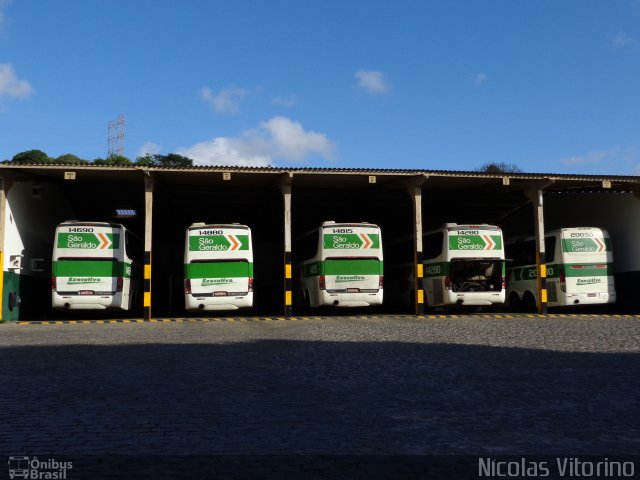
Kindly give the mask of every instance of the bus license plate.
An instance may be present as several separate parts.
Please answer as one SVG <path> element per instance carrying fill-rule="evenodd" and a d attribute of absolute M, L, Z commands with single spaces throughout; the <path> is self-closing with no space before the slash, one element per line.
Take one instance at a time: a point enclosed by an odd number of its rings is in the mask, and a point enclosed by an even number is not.
<path fill-rule="evenodd" d="M 595 297 L 598 295 L 595 293 L 588 293 L 587 296 L 590 297 Z"/>
<path fill-rule="evenodd" d="M 79 295 L 93 295 L 95 292 L 92 290 L 81 290 L 77 293 L 79 293 Z"/>
<path fill-rule="evenodd" d="M 359 288 L 347 288 L 347 293 L 357 293 L 359 292 Z"/>
<path fill-rule="evenodd" d="M 216 291 L 215 293 L 214 291 L 214 296 L 226 296 L 227 294 L 227 292 L 221 291 Z"/>

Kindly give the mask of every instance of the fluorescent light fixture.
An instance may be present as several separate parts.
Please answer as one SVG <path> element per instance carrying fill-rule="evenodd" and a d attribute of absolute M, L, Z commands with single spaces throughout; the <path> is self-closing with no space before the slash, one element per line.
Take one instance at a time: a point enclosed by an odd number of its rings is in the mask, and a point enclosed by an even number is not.
<path fill-rule="evenodd" d="M 129 218 L 134 217 L 138 214 L 137 213 L 135 209 L 116 209 L 115 212 L 116 212 L 115 217 L 118 218 Z"/>

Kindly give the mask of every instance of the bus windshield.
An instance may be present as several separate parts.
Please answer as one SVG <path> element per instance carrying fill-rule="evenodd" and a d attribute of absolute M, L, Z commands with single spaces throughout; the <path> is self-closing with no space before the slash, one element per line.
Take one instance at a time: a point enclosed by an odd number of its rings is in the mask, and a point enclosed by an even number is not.
<path fill-rule="evenodd" d="M 232 277 L 250 277 L 250 264 L 246 259 L 239 260 L 194 260 L 187 264 L 187 278 L 209 278 Z"/>
<path fill-rule="evenodd" d="M 328 258 L 324 264 L 324 275 L 348 275 L 352 274 L 369 275 L 381 275 L 381 264 L 380 260 L 376 258 L 346 257 L 341 257 L 337 258 Z"/>
<path fill-rule="evenodd" d="M 451 283 L 452 291 L 459 292 L 501 291 L 502 286 L 502 270 L 503 260 L 497 260 L 459 259 L 451 261 Z"/>
<path fill-rule="evenodd" d="M 73 258 L 63 257 L 54 263 L 54 276 L 60 277 L 83 276 L 108 277 L 116 277 L 120 275 L 119 263 L 117 259 L 111 258 L 89 257 L 91 258 L 81 257 Z"/>

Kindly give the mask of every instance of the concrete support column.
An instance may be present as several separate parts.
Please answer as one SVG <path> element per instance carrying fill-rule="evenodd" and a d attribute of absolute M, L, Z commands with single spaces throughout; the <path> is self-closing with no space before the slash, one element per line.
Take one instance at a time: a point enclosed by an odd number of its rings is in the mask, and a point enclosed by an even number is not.
<path fill-rule="evenodd" d="M 145 169 L 144 173 L 145 187 L 145 221 L 144 244 L 144 277 L 143 310 L 144 320 L 150 320 L 152 315 L 151 308 L 152 294 L 151 283 L 152 233 L 153 193 L 154 185 L 153 180 L 149 171 Z"/>
<path fill-rule="evenodd" d="M 415 315 L 421 315 L 425 313 L 424 297 L 423 274 L 423 241 L 422 212 L 422 190 L 421 186 L 409 186 L 407 189 L 412 199 L 414 218 L 414 288 L 415 295 L 414 297 Z"/>
<path fill-rule="evenodd" d="M 285 293 L 284 298 L 284 315 L 288 317 L 292 315 L 292 274 L 291 253 L 292 249 L 291 240 L 291 187 L 293 174 L 288 173 L 281 176 L 280 187 L 283 195 L 284 215 L 284 289 Z"/>
<path fill-rule="evenodd" d="M 538 294 L 537 302 L 538 308 L 538 313 L 543 314 L 547 314 L 547 278 L 544 222 L 543 191 L 542 187 L 541 188 L 531 189 L 526 192 L 527 196 L 531 199 L 534 209 L 534 216 L 536 243 L 537 288 Z"/>

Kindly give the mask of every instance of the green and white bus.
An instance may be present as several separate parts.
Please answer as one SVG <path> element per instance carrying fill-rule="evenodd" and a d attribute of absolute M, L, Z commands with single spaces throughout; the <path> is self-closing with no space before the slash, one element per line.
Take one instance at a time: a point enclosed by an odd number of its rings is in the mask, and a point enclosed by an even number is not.
<path fill-rule="evenodd" d="M 613 303 L 616 299 L 613 272 L 613 256 L 610 238 L 606 230 L 593 227 L 576 227 L 555 230 L 545 233 L 545 245 L 547 288 L 547 305 L 551 307 L 560 306 Z M 538 296 L 535 237 L 507 243 L 507 251 L 513 262 L 508 269 L 507 296 L 509 305 L 512 310 L 523 308 L 528 311 L 533 311 L 537 308 Z"/>
<path fill-rule="evenodd" d="M 253 251 L 250 228 L 246 225 L 234 224 L 216 224 L 194 223 L 187 229 L 184 254 L 185 290 L 185 307 L 187 311 L 208 310 L 233 310 L 253 307 Z"/>
<path fill-rule="evenodd" d="M 337 223 L 333 221 L 324 221 L 320 227 L 302 236 L 295 242 L 293 254 L 303 258 L 312 257 L 297 266 L 300 289 L 300 299 L 304 305 L 315 307 L 326 305 L 341 307 L 357 307 L 379 305 L 383 302 L 383 255 L 381 230 L 377 225 L 366 223 Z"/>
<path fill-rule="evenodd" d="M 74 309 L 92 310 L 113 309 L 130 310 L 140 297 L 140 272 L 141 241 L 121 224 L 102 222 L 86 222 L 68 221 L 56 226 L 52 263 L 52 308 L 57 309 Z"/>
<path fill-rule="evenodd" d="M 455 223 L 448 223 L 436 230 L 428 232 L 423 235 L 424 276 L 423 283 L 427 306 L 434 307 L 458 305 L 463 306 L 489 306 L 505 303 L 505 258 L 502 231 L 499 227 L 487 224 L 469 225 L 459 225 Z"/>

